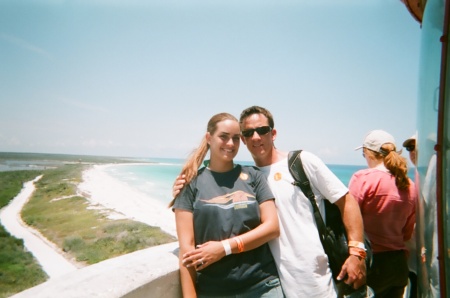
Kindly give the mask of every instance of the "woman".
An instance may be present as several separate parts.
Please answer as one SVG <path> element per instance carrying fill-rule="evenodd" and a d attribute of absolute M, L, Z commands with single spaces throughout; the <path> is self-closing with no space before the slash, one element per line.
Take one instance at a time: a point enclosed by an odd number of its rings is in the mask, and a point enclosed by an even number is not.
<path fill-rule="evenodd" d="M 367 284 L 375 291 L 375 297 L 403 297 L 404 288 L 407 284 L 409 271 L 407 262 L 408 254 L 405 242 L 412 237 L 415 221 L 415 206 L 417 195 L 414 184 L 407 176 L 407 160 L 397 152 L 394 138 L 387 132 L 380 130 L 374 130 L 367 135 L 362 146 L 357 148 L 363 150 L 363 155 L 369 168 L 356 172 L 351 178 L 349 185 L 350 192 L 358 201 L 362 214 L 365 230 L 371 242 L 373 251 L 373 263 L 367 277 Z"/>
<path fill-rule="evenodd" d="M 267 242 L 279 236 L 279 225 L 273 196 L 263 175 L 255 167 L 243 167 L 232 162 L 238 152 L 240 141 L 240 130 L 238 121 L 233 115 L 222 113 L 212 117 L 208 123 L 207 130 L 201 144 L 191 155 L 183 167 L 181 174 L 185 175 L 186 185 L 171 204 L 175 213 L 177 232 L 180 248 L 180 274 L 183 297 L 237 297 L 234 295 L 242 295 L 246 297 L 283 297 L 276 267 Z M 198 171 L 209 149 L 210 153 L 209 164 Z"/>

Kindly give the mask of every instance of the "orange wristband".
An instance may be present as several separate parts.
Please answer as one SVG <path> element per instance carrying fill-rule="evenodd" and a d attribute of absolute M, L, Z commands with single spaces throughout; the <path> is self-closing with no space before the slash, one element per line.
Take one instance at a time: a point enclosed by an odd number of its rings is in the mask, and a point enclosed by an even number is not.
<path fill-rule="evenodd" d="M 233 240 L 234 238 L 237 244 L 239 254 L 240 253 L 244 251 L 244 245 L 242 239 L 238 236 L 234 237 Z"/>
<path fill-rule="evenodd" d="M 349 247 L 349 255 L 353 255 L 363 259 L 365 259 L 367 255 L 366 251 L 363 249 L 355 247 Z"/>

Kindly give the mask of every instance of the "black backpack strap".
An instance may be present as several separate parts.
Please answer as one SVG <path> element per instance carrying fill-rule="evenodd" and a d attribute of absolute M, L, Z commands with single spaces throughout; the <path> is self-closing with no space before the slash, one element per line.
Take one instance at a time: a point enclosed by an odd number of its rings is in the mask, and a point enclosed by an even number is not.
<path fill-rule="evenodd" d="M 300 155 L 303 150 L 297 150 L 289 152 L 288 157 L 288 162 L 289 170 L 294 180 L 293 184 L 299 187 L 312 204 L 314 217 L 315 218 L 321 241 L 326 237 L 326 227 L 315 200 L 315 196 L 311 188 L 310 182 L 307 177 L 303 167 Z"/>
<path fill-rule="evenodd" d="M 310 183 L 304 171 L 300 155 L 303 150 L 299 150 L 295 151 L 291 151 L 288 156 L 289 170 L 295 181 L 293 183 L 294 185 L 299 186 L 307 198 L 311 200 L 315 197 L 310 185 Z"/>

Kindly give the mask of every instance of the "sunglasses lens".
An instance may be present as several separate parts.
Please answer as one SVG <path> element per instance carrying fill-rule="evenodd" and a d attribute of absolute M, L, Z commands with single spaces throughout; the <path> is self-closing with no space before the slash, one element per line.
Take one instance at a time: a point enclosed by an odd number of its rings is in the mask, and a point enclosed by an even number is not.
<path fill-rule="evenodd" d="M 269 126 L 262 126 L 264 127 L 259 127 L 255 129 L 258 134 L 260 135 L 264 135 L 268 133 L 271 129 Z"/>
<path fill-rule="evenodd" d="M 253 129 L 248 130 L 242 131 L 242 135 L 245 137 L 249 137 L 253 136 L 255 130 Z"/>
<path fill-rule="evenodd" d="M 405 148 L 407 149 L 406 150 L 410 152 L 414 150 L 415 148 L 415 146 L 409 146 Z"/>
<path fill-rule="evenodd" d="M 245 137 L 252 137 L 255 131 L 260 135 L 264 135 L 271 131 L 271 127 L 269 126 L 264 126 L 253 129 L 250 129 L 242 131 L 242 135 Z"/>

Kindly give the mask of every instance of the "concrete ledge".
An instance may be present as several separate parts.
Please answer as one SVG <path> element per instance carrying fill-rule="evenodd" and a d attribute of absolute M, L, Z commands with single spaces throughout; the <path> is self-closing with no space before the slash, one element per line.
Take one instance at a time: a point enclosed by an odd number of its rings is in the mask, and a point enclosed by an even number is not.
<path fill-rule="evenodd" d="M 179 276 L 178 251 L 178 241 L 163 245 L 142 250 L 101 262 L 49 280 L 46 282 L 12 296 L 16 298 L 43 298 L 62 297 L 66 298 L 93 297 L 118 298 L 123 297 L 129 298 L 152 297 L 160 297 L 175 298 L 182 297 L 181 292 Z"/>

